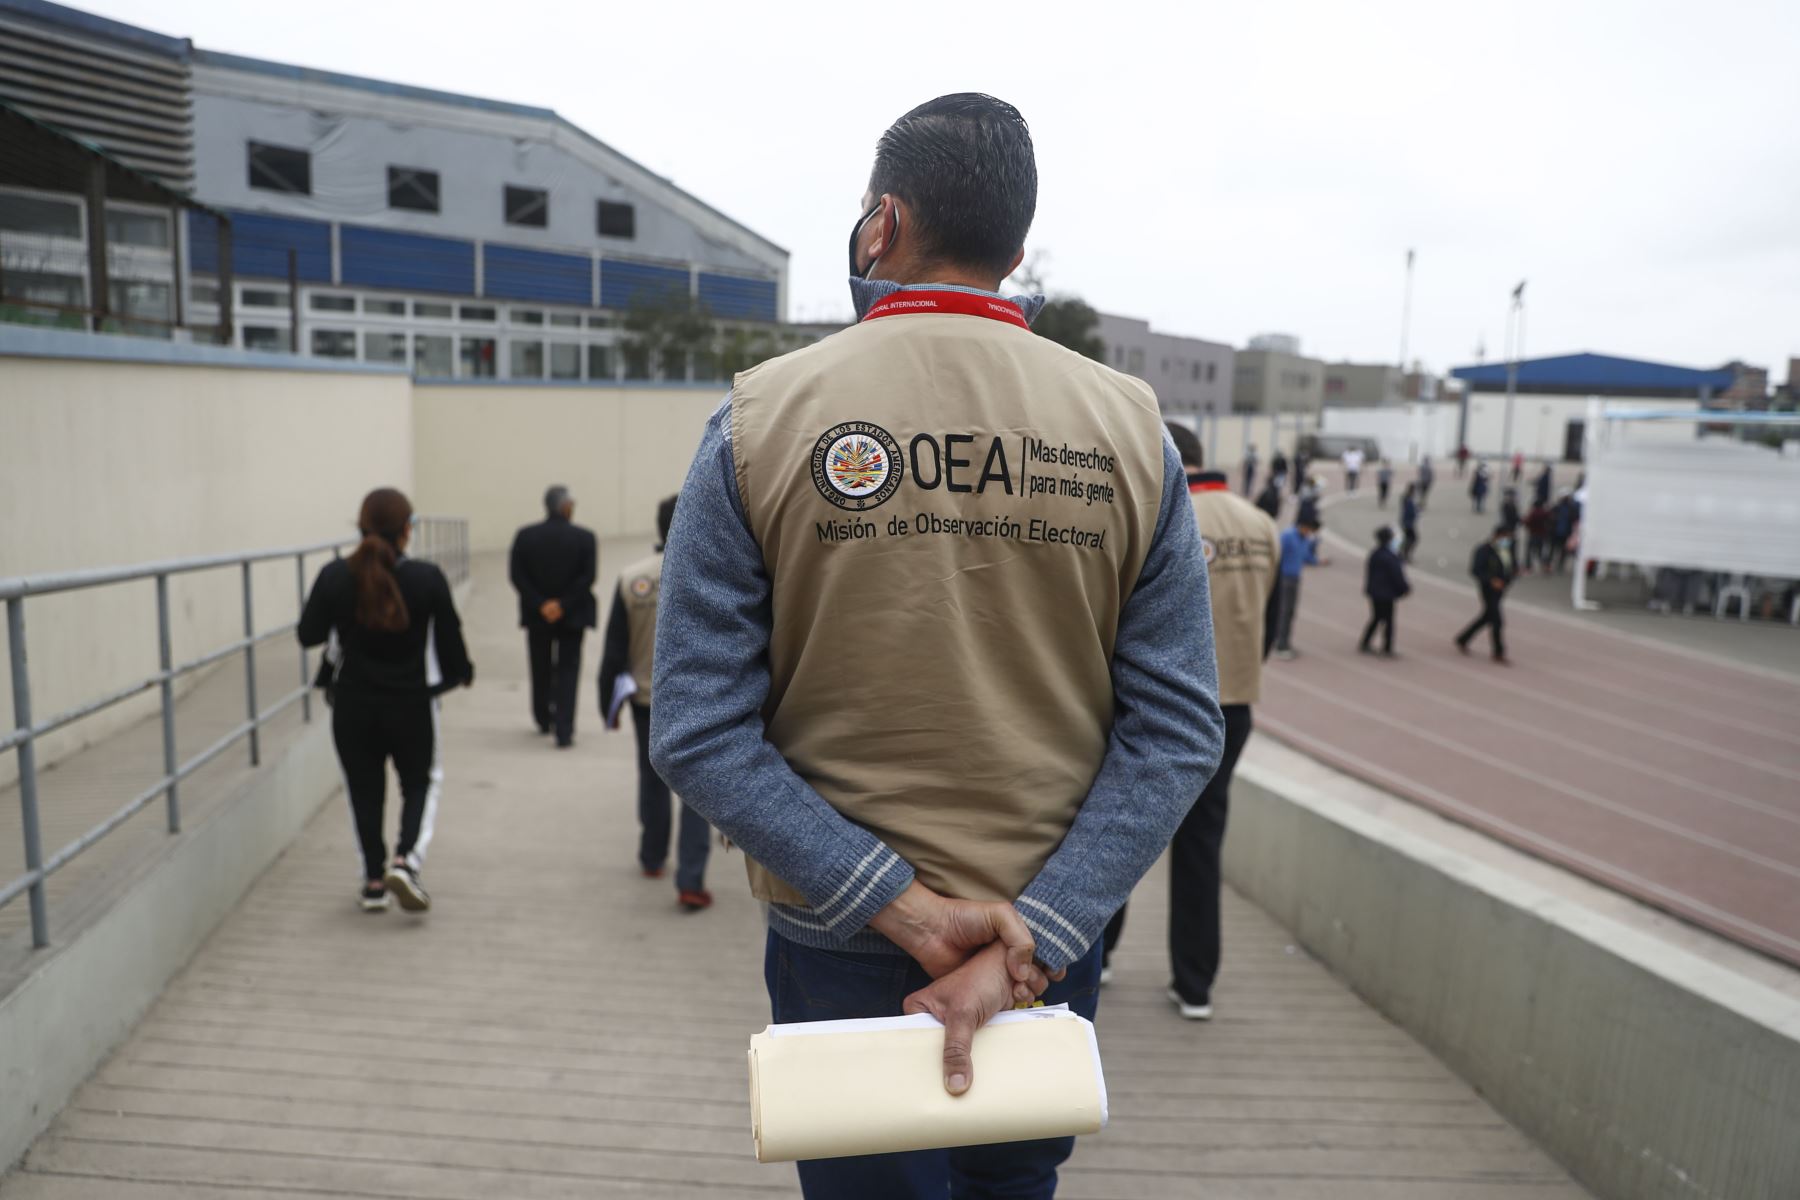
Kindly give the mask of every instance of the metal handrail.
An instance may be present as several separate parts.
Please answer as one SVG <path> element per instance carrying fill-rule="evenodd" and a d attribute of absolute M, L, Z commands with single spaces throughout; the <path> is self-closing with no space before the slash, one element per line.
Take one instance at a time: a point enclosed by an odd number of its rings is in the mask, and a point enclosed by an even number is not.
<path fill-rule="evenodd" d="M 250 766 L 261 765 L 261 726 L 299 702 L 305 722 L 312 720 L 310 652 L 298 648 L 299 686 L 259 710 L 256 677 L 256 647 L 296 631 L 297 620 L 257 632 L 254 624 L 253 564 L 292 558 L 295 564 L 297 611 L 304 607 L 307 591 L 306 558 L 329 551 L 338 556 L 351 541 L 343 538 L 284 548 L 177 559 L 126 566 L 0 579 L 0 601 L 5 601 L 15 727 L 0 736 L 0 752 L 16 751 L 26 873 L 0 885 L 0 908 L 22 893 L 29 893 L 33 946 L 49 945 L 48 916 L 44 885 L 48 877 L 161 795 L 166 799 L 168 833 L 180 833 L 179 784 L 242 740 L 248 740 Z M 157 672 L 41 720 L 33 722 L 24 611 L 26 598 L 142 580 L 155 581 L 159 659 Z M 37 791 L 36 742 L 46 735 L 154 688 L 160 691 L 163 775 L 99 824 L 45 858 L 42 850 Z M 175 664 L 172 654 L 168 581 L 171 576 L 227 567 L 240 569 L 243 607 L 243 636 L 193 659 Z M 236 654 L 245 656 L 245 720 L 187 761 L 179 762 L 176 755 L 174 682 Z M 453 584 L 468 579 L 470 560 L 467 519 L 423 516 L 414 518 L 412 556 L 438 563 Z"/>

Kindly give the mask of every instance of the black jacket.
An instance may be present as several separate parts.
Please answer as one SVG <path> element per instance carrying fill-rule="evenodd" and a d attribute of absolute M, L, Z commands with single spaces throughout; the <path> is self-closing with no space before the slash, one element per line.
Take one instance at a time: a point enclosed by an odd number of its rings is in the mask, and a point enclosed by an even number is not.
<path fill-rule="evenodd" d="M 474 669 L 466 650 L 448 582 L 436 565 L 403 556 L 393 569 L 410 619 L 406 629 L 398 632 L 373 631 L 356 623 L 356 584 L 346 560 L 334 560 L 321 570 L 298 624 L 297 636 L 304 647 L 320 646 L 336 630 L 339 658 L 330 673 L 337 692 L 392 695 L 433 694 L 473 681 Z M 428 664 L 435 659 L 436 679 Z"/>
<path fill-rule="evenodd" d="M 1282 504 L 1281 491 L 1272 477 L 1255 501 L 1255 506 L 1267 513 L 1270 517 L 1278 520 Z"/>
<path fill-rule="evenodd" d="M 1401 559 L 1392 549 L 1381 545 L 1368 556 L 1365 575 L 1365 594 L 1371 599 L 1381 601 L 1396 601 L 1408 595 L 1410 590 Z"/>
<path fill-rule="evenodd" d="M 597 568 L 597 545 L 594 533 L 558 515 L 518 530 L 510 554 L 510 580 L 520 596 L 520 625 L 529 628 L 547 627 L 539 610 L 547 600 L 559 600 L 565 613 L 556 628 L 575 631 L 597 625 L 597 608 L 593 590 Z"/>
<path fill-rule="evenodd" d="M 1502 591 L 1511 581 L 1512 575 L 1502 554 L 1491 542 L 1482 542 L 1475 550 L 1472 557 L 1470 571 L 1484 593 L 1495 590 L 1492 585 L 1494 581 L 1500 581 Z"/>

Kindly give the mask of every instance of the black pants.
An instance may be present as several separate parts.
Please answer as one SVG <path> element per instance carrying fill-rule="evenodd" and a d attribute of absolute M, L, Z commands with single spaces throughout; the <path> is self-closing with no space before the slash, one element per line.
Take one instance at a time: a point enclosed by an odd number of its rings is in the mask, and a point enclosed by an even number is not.
<path fill-rule="evenodd" d="M 1219 767 L 1177 831 L 1171 843 L 1169 947 L 1174 987 L 1186 1003 L 1208 1003 L 1219 966 L 1221 950 L 1220 892 L 1221 888 L 1220 853 L 1228 819 L 1230 785 L 1237 761 L 1252 731 L 1252 711 L 1249 705 L 1227 705 L 1222 708 L 1225 721 L 1225 743 Z M 1109 923 L 1104 933 L 1104 953 L 1109 958 L 1124 929 L 1126 909 L 1122 907 Z"/>
<path fill-rule="evenodd" d="M 665 865 L 670 842 L 672 793 L 650 761 L 649 754 L 652 707 L 627 704 L 631 709 L 637 747 L 639 776 L 640 863 L 646 870 L 659 870 Z M 683 801 L 677 846 L 676 887 L 682 891 L 701 891 L 704 886 L 704 874 L 710 847 L 710 825 Z"/>
<path fill-rule="evenodd" d="M 1459 645 L 1466 646 L 1484 626 L 1489 630 L 1493 656 L 1497 658 L 1506 656 L 1503 638 L 1502 591 L 1483 586 L 1480 591 L 1482 614 L 1455 638 Z"/>
<path fill-rule="evenodd" d="M 578 627 L 572 630 L 532 626 L 528 630 L 532 716 L 541 731 L 554 730 L 559 743 L 572 741 L 584 630 Z"/>
<path fill-rule="evenodd" d="M 1373 637 L 1379 628 L 1383 634 L 1383 651 L 1392 654 L 1394 641 L 1394 626 L 1395 600 L 1379 600 L 1370 598 L 1371 618 L 1364 630 L 1359 647 L 1365 651 L 1369 648 Z"/>
<path fill-rule="evenodd" d="M 400 782 L 402 809 L 395 854 L 420 868 L 432 836 L 442 775 L 437 749 L 436 702 L 425 696 L 393 697 L 360 695 L 338 690 L 332 710 L 333 737 L 344 776 L 367 880 L 381 880 L 388 860 L 383 835 L 387 761 L 392 760 Z"/>
<path fill-rule="evenodd" d="M 1346 489 L 1349 493 L 1357 491 L 1360 476 L 1358 472 L 1346 471 Z"/>
<path fill-rule="evenodd" d="M 1402 526 L 1403 540 L 1400 555 L 1404 562 L 1410 563 L 1418 541 L 1416 526 Z"/>
<path fill-rule="evenodd" d="M 1382 480 L 1378 480 L 1377 484 L 1378 492 L 1378 507 L 1385 508 L 1388 498 L 1391 485 L 1390 481 Z"/>

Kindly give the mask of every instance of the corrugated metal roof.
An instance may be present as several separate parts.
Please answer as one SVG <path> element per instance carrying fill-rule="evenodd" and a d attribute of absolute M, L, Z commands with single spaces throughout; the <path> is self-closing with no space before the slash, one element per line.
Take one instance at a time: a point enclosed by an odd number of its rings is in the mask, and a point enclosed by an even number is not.
<path fill-rule="evenodd" d="M 1517 389 L 1528 392 L 1642 394 L 1722 392 L 1731 386 L 1733 375 L 1731 369 L 1699 369 L 1587 352 L 1519 361 L 1517 372 Z M 1478 391 L 1505 390 L 1509 365 L 1503 362 L 1453 368 L 1451 375 Z"/>

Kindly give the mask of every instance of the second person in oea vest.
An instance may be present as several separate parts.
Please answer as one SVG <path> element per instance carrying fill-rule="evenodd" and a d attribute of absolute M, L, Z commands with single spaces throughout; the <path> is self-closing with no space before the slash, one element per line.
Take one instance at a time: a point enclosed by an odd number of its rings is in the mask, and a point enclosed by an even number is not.
<path fill-rule="evenodd" d="M 671 832 L 671 791 L 648 759 L 652 718 L 652 679 L 658 606 L 662 582 L 663 553 L 676 505 L 675 496 L 661 501 L 657 515 L 659 539 L 653 555 L 626 568 L 619 578 L 606 625 L 598 685 L 601 713 L 608 727 L 616 730 L 621 709 L 629 705 L 636 740 L 639 772 L 638 811 L 640 826 L 639 865 L 646 878 L 661 878 L 665 871 Z M 679 906 L 690 912 L 710 907 L 713 898 L 703 884 L 709 851 L 710 827 L 686 802 L 681 803 L 675 884 Z"/>

